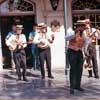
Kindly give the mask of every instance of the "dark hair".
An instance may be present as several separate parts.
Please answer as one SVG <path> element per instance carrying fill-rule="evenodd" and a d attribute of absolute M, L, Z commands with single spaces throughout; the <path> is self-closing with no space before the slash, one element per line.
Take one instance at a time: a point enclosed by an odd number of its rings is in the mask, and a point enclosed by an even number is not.
<path fill-rule="evenodd" d="M 55 27 L 60 26 L 60 22 L 56 20 L 53 20 L 51 23 L 51 27 L 54 26 Z"/>

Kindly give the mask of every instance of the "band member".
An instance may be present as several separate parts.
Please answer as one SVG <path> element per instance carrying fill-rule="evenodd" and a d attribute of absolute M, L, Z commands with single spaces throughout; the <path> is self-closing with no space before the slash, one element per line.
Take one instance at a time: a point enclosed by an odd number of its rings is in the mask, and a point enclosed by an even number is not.
<path fill-rule="evenodd" d="M 91 27 L 91 24 L 89 19 L 86 19 L 85 22 L 86 29 L 84 31 L 84 38 L 87 39 L 88 43 L 86 43 L 87 47 L 86 46 L 87 50 L 86 52 L 85 50 L 85 54 L 88 58 L 88 60 L 92 60 L 92 64 L 91 67 L 87 66 L 88 67 L 88 71 L 89 75 L 88 77 L 92 77 L 92 69 L 93 67 L 94 76 L 95 78 L 99 78 L 98 73 L 98 69 L 96 55 L 96 49 L 95 45 L 96 47 L 98 33 L 97 33 L 96 29 Z M 91 59 L 89 59 L 90 56 Z"/>
<path fill-rule="evenodd" d="M 34 38 L 34 44 L 35 42 L 38 46 L 39 50 L 40 64 L 41 71 L 42 77 L 42 79 L 45 79 L 45 74 L 44 63 L 46 59 L 46 63 L 48 71 L 48 77 L 50 78 L 54 78 L 51 73 L 51 56 L 50 43 L 53 43 L 54 38 L 52 34 L 52 36 L 47 33 L 47 27 L 44 23 L 40 23 L 38 26 L 40 30 L 41 31 L 37 34 L 36 35 Z"/>
<path fill-rule="evenodd" d="M 16 31 L 16 24 L 13 24 L 12 27 L 12 31 L 9 32 L 6 37 L 5 40 L 6 42 L 11 36 L 11 35 L 15 33 Z M 10 50 L 11 54 L 11 58 L 12 70 L 15 71 L 16 71 L 15 66 L 14 60 L 13 57 L 13 51 Z"/>
<path fill-rule="evenodd" d="M 6 42 L 6 43 L 9 48 L 9 49 L 13 50 L 13 55 L 16 67 L 16 71 L 18 76 L 18 80 L 21 80 L 21 76 L 23 75 L 23 80 L 26 81 L 27 81 L 26 76 L 26 56 L 24 48 L 27 46 L 26 42 L 26 38 L 24 34 L 22 34 L 23 26 L 24 25 L 16 25 L 16 33 L 11 36 Z M 23 71 L 21 74 L 21 67 Z"/>
<path fill-rule="evenodd" d="M 76 27 L 77 27 L 75 30 L 75 37 L 73 37 L 73 38 L 69 40 L 68 51 L 68 56 L 70 67 L 70 93 L 73 94 L 74 94 L 74 89 L 76 89 L 80 91 L 84 91 L 83 87 L 82 89 L 81 86 L 81 79 L 83 68 L 83 56 L 82 49 L 84 46 L 85 41 L 83 36 L 84 26 L 85 26 L 82 20 L 82 22 L 81 22 L 80 20 L 80 24 L 79 22 Z"/>
<path fill-rule="evenodd" d="M 35 69 L 39 69 L 39 60 L 38 49 L 37 44 L 34 44 L 34 42 L 31 46 L 32 51 L 33 63 L 33 68 Z M 29 33 L 29 41 L 32 42 L 33 41 L 35 36 L 38 32 L 37 31 L 37 24 L 33 24 L 33 31 Z"/>

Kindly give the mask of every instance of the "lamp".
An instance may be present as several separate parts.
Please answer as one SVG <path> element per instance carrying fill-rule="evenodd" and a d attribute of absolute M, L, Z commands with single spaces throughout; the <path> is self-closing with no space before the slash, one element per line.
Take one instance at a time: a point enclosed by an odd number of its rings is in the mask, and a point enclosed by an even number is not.
<path fill-rule="evenodd" d="M 58 6 L 59 0 L 50 0 L 53 11 L 54 10 L 55 12 Z"/>

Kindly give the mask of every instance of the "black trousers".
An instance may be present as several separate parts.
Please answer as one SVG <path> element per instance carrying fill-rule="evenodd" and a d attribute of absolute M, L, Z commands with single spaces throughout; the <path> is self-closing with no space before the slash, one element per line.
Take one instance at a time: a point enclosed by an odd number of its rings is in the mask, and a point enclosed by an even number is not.
<path fill-rule="evenodd" d="M 41 73 L 42 77 L 45 77 L 45 74 L 44 63 L 46 59 L 46 63 L 48 72 L 48 76 L 51 76 L 51 51 L 49 46 L 48 48 L 44 49 L 39 48 L 39 52 L 40 64 Z"/>
<path fill-rule="evenodd" d="M 82 51 L 78 50 L 80 51 L 75 51 L 71 49 L 68 49 L 68 58 L 70 66 L 70 88 L 74 88 L 72 89 L 76 88 L 80 88 L 81 86 L 81 79 L 83 68 L 83 55 Z"/>
<path fill-rule="evenodd" d="M 96 56 L 96 49 L 95 45 L 93 46 L 89 46 L 88 51 L 89 49 L 89 55 L 91 56 L 93 65 L 93 71 L 95 76 L 98 76 L 98 68 Z"/>
<path fill-rule="evenodd" d="M 22 78 L 21 77 L 22 74 L 24 79 L 25 78 L 26 72 L 26 55 L 24 49 L 20 49 L 22 50 L 19 50 L 13 53 L 13 55 L 16 67 L 16 71 L 18 76 L 18 78 Z M 23 71 L 21 74 L 21 67 Z"/>
<path fill-rule="evenodd" d="M 39 56 L 38 49 L 37 45 L 34 47 L 32 47 L 32 54 L 33 62 L 33 66 L 34 70 L 38 69 L 39 70 L 40 69 L 40 65 Z"/>

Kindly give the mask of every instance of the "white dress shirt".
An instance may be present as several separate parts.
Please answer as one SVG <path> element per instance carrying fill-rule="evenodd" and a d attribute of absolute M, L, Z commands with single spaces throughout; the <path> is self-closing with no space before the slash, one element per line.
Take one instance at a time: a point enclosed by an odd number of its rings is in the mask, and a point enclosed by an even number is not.
<path fill-rule="evenodd" d="M 51 34 L 47 33 L 39 33 L 35 35 L 33 42 L 34 44 L 38 44 L 38 47 L 42 48 L 43 47 L 44 48 L 49 47 L 51 43 L 49 42 L 52 41 L 53 41 L 52 38 Z M 40 46 L 43 42 L 43 46 L 42 47 Z"/>

